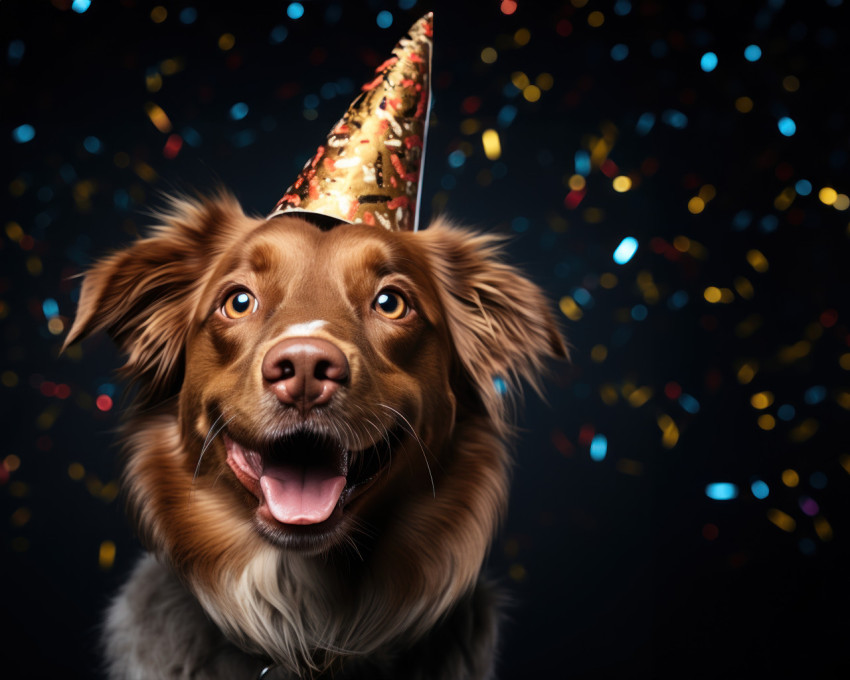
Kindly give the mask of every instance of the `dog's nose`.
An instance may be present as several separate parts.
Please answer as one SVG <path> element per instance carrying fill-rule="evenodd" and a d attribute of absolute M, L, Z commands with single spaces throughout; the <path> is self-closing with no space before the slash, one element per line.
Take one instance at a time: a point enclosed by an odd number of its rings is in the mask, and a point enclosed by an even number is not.
<path fill-rule="evenodd" d="M 273 346 L 267 353 L 262 363 L 262 375 L 281 403 L 297 408 L 303 417 L 314 407 L 328 403 L 341 384 L 345 383 L 349 376 L 349 365 L 345 355 L 337 346 L 330 342 L 319 338 L 289 338 Z"/>

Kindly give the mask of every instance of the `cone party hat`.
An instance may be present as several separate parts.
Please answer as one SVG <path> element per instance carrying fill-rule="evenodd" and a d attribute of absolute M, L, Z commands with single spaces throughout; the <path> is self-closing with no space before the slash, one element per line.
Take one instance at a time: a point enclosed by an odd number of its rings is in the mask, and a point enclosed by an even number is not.
<path fill-rule="evenodd" d="M 389 230 L 416 230 L 421 189 L 420 172 L 424 156 L 430 101 L 430 71 L 432 36 L 432 14 L 428 13 L 416 23 L 394 49 L 391 57 L 376 68 L 376 77 L 366 85 L 279 201 L 269 218 L 290 212 L 307 213 L 349 223 L 362 223 L 383 227 Z"/>

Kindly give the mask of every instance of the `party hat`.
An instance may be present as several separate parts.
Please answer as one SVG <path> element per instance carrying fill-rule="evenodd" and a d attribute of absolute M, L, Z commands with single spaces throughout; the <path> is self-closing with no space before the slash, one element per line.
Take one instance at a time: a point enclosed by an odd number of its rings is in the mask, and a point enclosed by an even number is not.
<path fill-rule="evenodd" d="M 268 218 L 291 212 L 322 216 L 319 221 L 329 220 L 380 226 L 390 230 L 416 230 L 421 190 L 420 171 L 424 157 L 430 102 L 430 69 L 433 21 L 432 12 L 418 20 L 395 47 L 390 58 L 375 69 L 376 77 L 364 86 L 361 92 L 279 201 Z"/>

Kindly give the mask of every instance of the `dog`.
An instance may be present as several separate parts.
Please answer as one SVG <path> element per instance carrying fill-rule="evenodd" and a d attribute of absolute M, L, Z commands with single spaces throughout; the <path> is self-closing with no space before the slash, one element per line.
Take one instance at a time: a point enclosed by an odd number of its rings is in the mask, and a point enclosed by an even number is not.
<path fill-rule="evenodd" d="M 509 487 L 512 398 L 525 382 L 536 388 L 550 358 L 566 358 L 567 349 L 542 291 L 503 259 L 501 239 L 437 220 L 424 230 L 394 232 L 358 223 L 321 228 L 293 212 L 267 220 L 247 216 L 233 196 L 222 190 L 214 196 L 170 199 L 150 235 L 96 262 L 84 275 L 77 313 L 65 346 L 105 329 L 127 357 L 121 373 L 135 388 L 123 429 L 125 465 L 122 481 L 131 516 L 147 551 L 107 611 L 103 638 L 110 678 L 489 678 L 494 673 L 499 595 L 482 575 L 482 566 L 506 507 Z"/>

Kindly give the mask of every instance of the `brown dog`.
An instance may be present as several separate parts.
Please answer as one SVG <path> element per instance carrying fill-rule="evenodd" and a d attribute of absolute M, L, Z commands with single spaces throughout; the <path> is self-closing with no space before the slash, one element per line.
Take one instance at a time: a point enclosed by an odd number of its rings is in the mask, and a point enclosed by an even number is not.
<path fill-rule="evenodd" d="M 391 232 L 372 226 L 343 224 L 324 231 L 293 214 L 266 220 L 246 217 L 233 197 L 223 194 L 208 200 L 174 200 L 152 235 L 98 262 L 85 276 L 76 319 L 65 344 L 105 328 L 128 357 L 123 373 L 137 385 L 137 395 L 124 429 L 127 460 L 124 483 L 132 513 L 150 555 L 144 557 L 109 611 L 104 638 L 112 678 L 255 678 L 269 665 L 279 677 L 391 678 L 483 678 L 491 675 L 497 628 L 492 592 L 481 581 L 482 564 L 506 505 L 510 463 L 507 391 L 516 393 L 522 378 L 534 385 L 547 357 L 565 357 L 566 351 L 541 290 L 499 259 L 498 240 L 437 222 L 421 232 Z"/>

